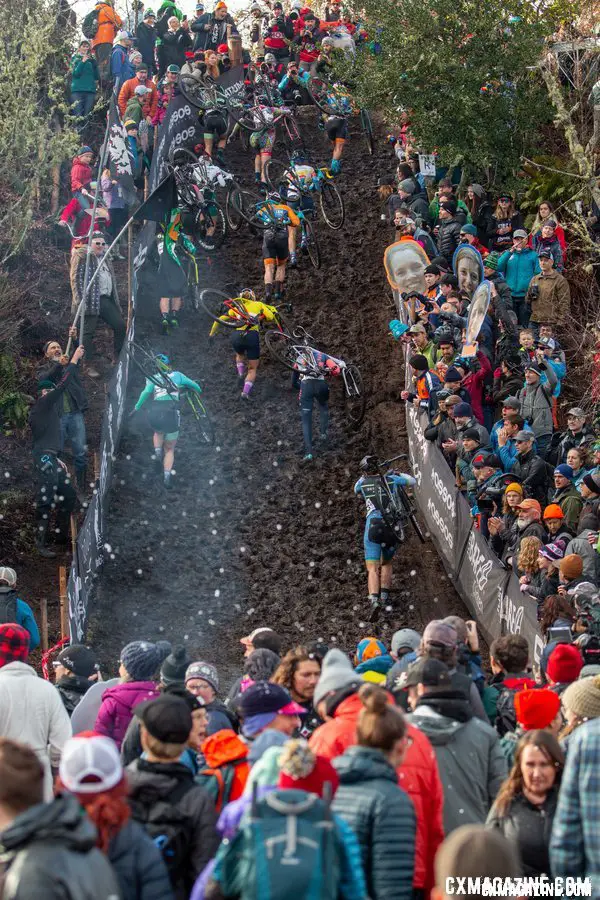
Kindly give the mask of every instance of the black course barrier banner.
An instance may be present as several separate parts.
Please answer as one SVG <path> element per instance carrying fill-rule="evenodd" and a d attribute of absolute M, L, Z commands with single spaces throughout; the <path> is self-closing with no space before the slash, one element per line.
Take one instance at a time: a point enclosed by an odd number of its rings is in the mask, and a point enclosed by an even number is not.
<path fill-rule="evenodd" d="M 537 621 L 537 605 L 535 599 L 520 591 L 519 581 L 513 571 L 505 567 L 476 527 L 466 499 L 457 489 L 454 475 L 438 447 L 423 436 L 428 423 L 428 417 L 411 404 L 406 403 L 406 426 L 411 464 L 416 483 L 414 495 L 419 512 L 426 525 L 437 551 L 454 585 L 488 642 L 506 633 L 519 633 L 528 640 L 531 661 L 539 662 L 544 645 Z M 407 322 L 406 308 L 398 292 L 393 291 L 399 318 Z M 407 386 L 410 375 L 407 363 L 409 350 L 405 350 Z"/>

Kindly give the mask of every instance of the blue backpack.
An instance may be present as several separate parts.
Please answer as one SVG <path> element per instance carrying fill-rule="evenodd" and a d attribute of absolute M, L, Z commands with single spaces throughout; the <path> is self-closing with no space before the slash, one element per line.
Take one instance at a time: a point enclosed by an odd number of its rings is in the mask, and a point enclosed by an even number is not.
<path fill-rule="evenodd" d="M 330 799 L 322 800 L 314 794 L 291 789 L 271 791 L 259 800 L 254 792 L 250 811 L 243 818 L 238 832 L 230 842 L 224 842 L 217 853 L 215 869 L 212 876 L 225 896 L 235 896 L 243 900 L 319 900 L 338 900 L 344 851 L 330 809 Z"/>

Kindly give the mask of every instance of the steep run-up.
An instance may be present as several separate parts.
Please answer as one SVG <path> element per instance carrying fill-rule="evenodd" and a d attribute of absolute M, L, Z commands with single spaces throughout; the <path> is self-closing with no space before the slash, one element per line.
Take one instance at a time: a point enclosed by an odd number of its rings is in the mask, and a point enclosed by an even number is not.
<path fill-rule="evenodd" d="M 257 626 L 268 624 L 283 635 L 287 644 L 317 637 L 350 651 L 360 637 L 375 631 L 385 640 L 401 624 L 419 629 L 431 618 L 465 611 L 444 572 L 431 542 L 421 546 L 413 537 L 398 551 L 392 600 L 375 625 L 370 624 L 362 549 L 362 505 L 352 494 L 359 461 L 366 451 L 391 456 L 406 449 L 402 431 L 403 415 L 400 349 L 386 333 L 394 311 L 381 262 L 383 249 L 392 238 L 376 196 L 377 177 L 395 165 L 391 156 L 369 158 L 358 136 L 349 141 L 339 183 L 347 208 L 345 227 L 337 233 L 318 223 L 323 264 L 316 272 L 304 258 L 297 270 L 288 272 L 287 299 L 294 303 L 289 319 L 306 327 L 324 350 L 360 365 L 369 394 L 363 426 L 354 432 L 345 421 L 340 384 L 331 386 L 331 446 L 310 465 L 302 465 L 302 445 L 297 393 L 291 387 L 289 373 L 263 353 L 252 404 L 241 402 L 228 334 L 209 341 L 210 320 L 202 313 L 187 312 L 177 335 L 164 339 L 158 332 L 158 304 L 143 298 L 154 313 L 138 320 L 138 336 L 151 340 L 153 350 L 170 353 L 175 367 L 202 383 L 217 435 L 214 446 L 201 445 L 184 418 L 177 450 L 175 488 L 166 493 L 151 458 L 150 431 L 126 433 L 116 468 L 106 539 L 110 549 L 94 605 L 89 636 L 113 669 L 121 647 L 132 638 L 164 639 L 187 644 L 189 653 L 218 664 L 225 678 L 240 666 L 236 640 Z M 260 241 L 245 230 L 231 237 L 211 264 L 205 281 L 216 287 L 228 282 L 253 289 L 263 297 Z M 232 155 L 234 169 L 247 180 L 252 161 L 241 153 Z M 310 137 L 326 162 L 327 147 L 316 128 Z M 143 383 L 136 374 L 130 389 L 130 409 Z"/>

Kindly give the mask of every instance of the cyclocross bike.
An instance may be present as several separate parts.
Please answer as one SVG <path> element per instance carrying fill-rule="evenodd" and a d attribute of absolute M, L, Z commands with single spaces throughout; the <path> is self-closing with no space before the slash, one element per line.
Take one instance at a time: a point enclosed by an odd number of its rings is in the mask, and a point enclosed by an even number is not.
<path fill-rule="evenodd" d="M 385 522 L 392 530 L 396 531 L 400 539 L 403 540 L 405 523 L 409 520 L 421 543 L 425 543 L 425 536 L 416 517 L 416 510 L 403 485 L 397 484 L 389 485 L 386 476 L 395 472 L 390 468 L 391 464 L 398 461 L 408 459 L 407 454 L 401 454 L 390 459 L 378 462 L 378 472 L 382 493 L 386 499 L 380 511 Z"/>

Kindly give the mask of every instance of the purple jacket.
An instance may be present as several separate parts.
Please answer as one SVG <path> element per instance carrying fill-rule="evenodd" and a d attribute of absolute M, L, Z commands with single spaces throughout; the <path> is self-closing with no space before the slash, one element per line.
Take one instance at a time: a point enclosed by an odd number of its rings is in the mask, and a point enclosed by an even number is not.
<path fill-rule="evenodd" d="M 151 681 L 121 683 L 103 693 L 102 702 L 96 720 L 94 730 L 98 733 L 112 738 L 120 749 L 123 740 L 129 724 L 133 716 L 134 708 L 143 701 L 156 698 L 158 694 L 157 685 Z"/>

